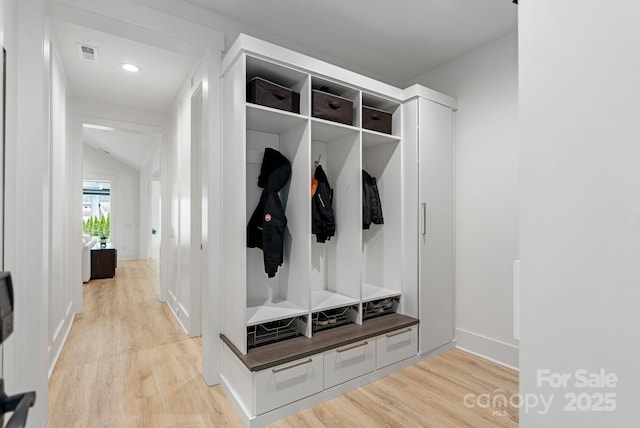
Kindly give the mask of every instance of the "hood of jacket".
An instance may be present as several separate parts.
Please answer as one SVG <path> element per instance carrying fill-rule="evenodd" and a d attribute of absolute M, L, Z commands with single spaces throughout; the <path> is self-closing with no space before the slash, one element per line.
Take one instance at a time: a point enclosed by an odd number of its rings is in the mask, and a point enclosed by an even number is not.
<path fill-rule="evenodd" d="M 321 165 L 318 165 L 315 170 L 314 176 L 318 182 L 323 182 L 328 184 L 328 179 L 324 170 Z"/>
<path fill-rule="evenodd" d="M 287 158 L 278 151 L 270 148 L 266 148 L 264 154 L 263 160 L 260 173 L 258 180 L 258 186 L 268 191 L 273 191 L 278 192 L 284 187 L 289 180 L 291 173 L 291 165 Z"/>

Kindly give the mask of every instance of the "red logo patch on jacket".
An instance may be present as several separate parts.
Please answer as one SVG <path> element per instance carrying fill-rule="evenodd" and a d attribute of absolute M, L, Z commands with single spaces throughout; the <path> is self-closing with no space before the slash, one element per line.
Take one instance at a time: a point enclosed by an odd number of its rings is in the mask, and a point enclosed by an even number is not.
<path fill-rule="evenodd" d="M 272 218 L 271 214 L 267 214 L 269 213 L 265 214 L 264 220 L 267 222 L 269 222 L 273 219 Z"/>

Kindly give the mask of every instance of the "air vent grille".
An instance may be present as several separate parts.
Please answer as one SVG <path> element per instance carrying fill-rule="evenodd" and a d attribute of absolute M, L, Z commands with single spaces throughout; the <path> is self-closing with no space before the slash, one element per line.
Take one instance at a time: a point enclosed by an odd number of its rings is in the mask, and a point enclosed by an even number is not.
<path fill-rule="evenodd" d="M 97 62 L 99 58 L 98 57 L 98 48 L 84 44 L 78 43 L 77 46 L 79 56 L 83 59 L 88 61 Z"/>

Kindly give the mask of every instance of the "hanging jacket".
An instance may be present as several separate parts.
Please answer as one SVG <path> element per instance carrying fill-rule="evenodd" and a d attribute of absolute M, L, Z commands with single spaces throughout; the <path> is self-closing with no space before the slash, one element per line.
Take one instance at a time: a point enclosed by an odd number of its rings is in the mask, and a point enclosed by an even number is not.
<path fill-rule="evenodd" d="M 316 235 L 317 242 L 323 243 L 330 239 L 330 237 L 335 235 L 335 218 L 332 206 L 333 191 L 330 187 L 327 177 L 321 165 L 317 165 L 314 176 L 315 189 L 312 183 L 312 233 Z"/>
<path fill-rule="evenodd" d="M 362 170 L 363 188 L 363 229 L 369 229 L 371 224 L 383 224 L 384 222 L 380 198 L 377 186 L 376 179 L 370 175 L 364 170 Z"/>
<path fill-rule="evenodd" d="M 259 202 L 250 219 L 247 228 L 247 247 L 252 248 L 259 248 L 263 250 L 263 256 L 265 271 L 270 279 L 274 277 L 279 267 L 283 262 L 283 249 L 284 235 L 287 224 L 284 208 L 279 197 L 278 192 L 288 183 L 291 173 L 291 163 L 279 152 L 270 148 L 266 148 L 257 185 L 263 189 Z"/>

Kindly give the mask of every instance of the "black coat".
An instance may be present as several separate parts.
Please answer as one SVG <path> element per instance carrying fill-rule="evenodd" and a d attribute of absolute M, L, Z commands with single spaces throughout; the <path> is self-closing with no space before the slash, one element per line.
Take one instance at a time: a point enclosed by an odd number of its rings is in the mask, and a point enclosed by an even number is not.
<path fill-rule="evenodd" d="M 330 187 L 327 177 L 321 165 L 318 165 L 315 171 L 315 178 L 317 182 L 317 186 L 312 199 L 312 233 L 316 235 L 317 242 L 323 243 L 330 239 L 330 237 L 335 235 L 335 218 L 332 206 L 333 191 Z"/>
<path fill-rule="evenodd" d="M 281 153 L 270 148 L 266 148 L 263 159 L 260 175 L 258 179 L 258 186 L 263 188 L 260 200 L 249 221 L 247 228 L 247 246 L 251 248 L 262 248 L 265 270 L 269 278 L 274 277 L 279 267 L 283 262 L 283 249 L 284 235 L 287 224 L 284 208 L 279 197 L 278 192 L 286 185 L 291 175 L 291 164 Z"/>
<path fill-rule="evenodd" d="M 363 229 L 369 229 L 371 224 L 383 224 L 384 222 L 380 198 L 376 181 L 377 180 L 362 169 L 363 189 Z"/>

